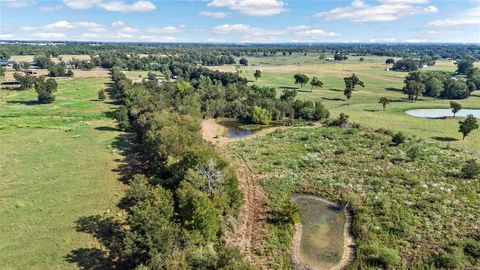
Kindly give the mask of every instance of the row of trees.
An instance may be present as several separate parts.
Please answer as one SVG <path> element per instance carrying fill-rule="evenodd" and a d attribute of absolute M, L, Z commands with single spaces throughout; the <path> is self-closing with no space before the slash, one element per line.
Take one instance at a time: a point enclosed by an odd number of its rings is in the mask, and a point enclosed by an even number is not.
<path fill-rule="evenodd" d="M 160 85 L 150 82 L 132 84 L 119 68 L 114 68 L 111 75 L 114 81 L 113 94 L 124 104 L 115 112 L 119 127 L 134 133 L 142 155 L 146 161 L 143 175 L 135 175 L 130 182 L 130 189 L 126 197 L 128 204 L 120 256 L 122 266 L 131 269 L 138 267 L 142 269 L 223 269 L 254 269 L 244 259 L 238 250 L 225 244 L 222 238 L 231 218 L 235 216 L 242 201 L 236 177 L 225 161 L 218 157 L 212 147 L 202 140 L 200 129 L 201 113 L 200 98 L 191 84 L 185 81 L 167 82 Z"/>

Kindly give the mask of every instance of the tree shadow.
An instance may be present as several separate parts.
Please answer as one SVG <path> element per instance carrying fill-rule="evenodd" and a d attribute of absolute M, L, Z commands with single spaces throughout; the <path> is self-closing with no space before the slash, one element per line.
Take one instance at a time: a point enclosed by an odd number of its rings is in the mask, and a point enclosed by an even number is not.
<path fill-rule="evenodd" d="M 330 98 L 322 97 L 323 100 L 334 101 L 347 101 L 345 99 L 337 98 Z"/>
<path fill-rule="evenodd" d="M 39 105 L 41 104 L 37 101 L 39 100 L 15 100 L 11 101 L 7 101 L 7 104 L 18 104 L 30 106 Z"/>
<path fill-rule="evenodd" d="M 435 137 L 430 137 L 433 139 L 438 141 L 447 142 L 458 141 L 458 139 L 452 137 L 448 137 L 434 136 Z"/>
<path fill-rule="evenodd" d="M 297 90 L 300 88 L 296 87 L 286 86 L 281 86 L 278 88 L 286 90 Z"/>
<path fill-rule="evenodd" d="M 377 112 L 381 110 L 376 109 L 364 109 L 364 111 L 369 112 Z"/>
<path fill-rule="evenodd" d="M 108 269 L 127 269 L 127 263 L 122 255 L 123 245 L 123 235 L 122 224 L 111 217 L 106 217 L 99 215 L 94 215 L 92 216 L 81 217 L 75 222 L 76 228 L 75 226 L 76 231 L 90 234 L 101 243 L 102 248 L 80 248 L 73 250 L 65 256 L 67 262 L 76 264 L 81 269 L 89 269 L 93 270 Z"/>
<path fill-rule="evenodd" d="M 119 150 L 124 159 L 116 159 L 115 161 L 121 164 L 115 169 L 113 169 L 114 172 L 118 172 L 120 175 L 120 181 L 127 184 L 134 174 L 143 174 L 148 175 L 148 172 L 151 172 L 151 166 L 148 158 L 144 155 L 142 147 L 136 142 L 134 133 L 125 133 L 127 134 L 122 134 L 116 137 L 112 144 L 113 148 Z"/>
<path fill-rule="evenodd" d="M 103 131 L 118 131 L 118 129 L 116 128 L 105 126 L 101 126 L 99 127 L 95 127 L 96 130 Z"/>

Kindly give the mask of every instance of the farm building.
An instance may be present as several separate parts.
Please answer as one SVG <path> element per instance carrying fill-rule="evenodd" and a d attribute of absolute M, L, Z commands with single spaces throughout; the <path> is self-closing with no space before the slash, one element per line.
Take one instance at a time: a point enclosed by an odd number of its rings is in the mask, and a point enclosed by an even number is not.
<path fill-rule="evenodd" d="M 36 75 L 37 74 L 37 70 L 35 69 L 27 69 L 23 72 L 26 74 Z"/>

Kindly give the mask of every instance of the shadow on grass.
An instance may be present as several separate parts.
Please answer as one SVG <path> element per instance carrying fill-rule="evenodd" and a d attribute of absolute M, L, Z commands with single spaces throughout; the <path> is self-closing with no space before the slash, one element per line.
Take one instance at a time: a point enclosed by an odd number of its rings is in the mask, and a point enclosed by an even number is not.
<path fill-rule="evenodd" d="M 334 101 L 347 101 L 345 99 L 337 98 L 330 98 L 322 97 L 323 100 Z"/>
<path fill-rule="evenodd" d="M 36 100 L 15 100 L 11 101 L 7 101 L 7 104 L 18 104 L 30 106 L 37 105 L 42 105 Z"/>
<path fill-rule="evenodd" d="M 96 130 L 103 131 L 118 131 L 118 129 L 116 128 L 111 127 L 107 126 L 101 126 L 99 127 L 95 127 Z"/>
<path fill-rule="evenodd" d="M 133 175 L 138 174 L 148 174 L 149 171 L 151 171 L 149 159 L 144 156 L 141 146 L 136 143 L 135 138 L 135 134 L 129 133 L 120 135 L 112 142 L 112 146 L 119 151 L 123 157 L 123 159 L 118 159 L 114 161 L 121 163 L 116 169 L 112 170 L 119 173 L 121 177 L 120 179 L 123 183 L 127 183 L 131 179 Z"/>
<path fill-rule="evenodd" d="M 436 136 L 434 137 L 430 137 L 433 139 L 438 141 L 447 142 L 458 141 L 458 139 L 451 137 L 442 137 Z"/>
<path fill-rule="evenodd" d="M 374 109 L 364 109 L 364 111 L 369 112 L 378 112 L 382 110 Z"/>
<path fill-rule="evenodd" d="M 120 223 L 111 217 L 104 217 L 100 215 L 95 215 L 91 216 L 81 217 L 75 222 L 77 232 L 87 233 L 91 235 L 102 244 L 102 248 L 79 248 L 71 251 L 65 258 L 67 262 L 76 264 L 81 269 L 90 269 L 94 270 L 107 269 L 128 269 L 127 263 L 121 253 L 123 249 L 123 231 Z"/>
<path fill-rule="evenodd" d="M 299 88 L 297 87 L 285 86 L 281 86 L 278 88 L 288 90 L 299 90 Z"/>
<path fill-rule="evenodd" d="M 331 88 L 327 90 L 337 92 L 342 92 L 345 90 L 333 88 Z"/>

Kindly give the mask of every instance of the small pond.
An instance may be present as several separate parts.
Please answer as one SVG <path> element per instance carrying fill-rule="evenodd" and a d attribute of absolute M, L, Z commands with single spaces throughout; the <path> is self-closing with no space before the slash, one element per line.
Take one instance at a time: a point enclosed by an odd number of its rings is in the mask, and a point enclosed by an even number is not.
<path fill-rule="evenodd" d="M 342 208 L 333 206 L 321 201 L 312 198 L 298 197 L 295 200 L 300 209 L 302 229 L 302 233 L 298 253 L 298 260 L 307 266 L 312 269 L 329 269 L 337 265 L 342 260 L 344 241 L 344 228 L 346 220 L 346 216 Z"/>
<path fill-rule="evenodd" d="M 219 121 L 219 123 L 227 129 L 227 137 L 232 138 L 241 138 L 249 136 L 267 128 L 278 126 L 280 126 L 280 124 L 276 124 L 276 123 L 268 125 L 249 124 L 241 123 L 237 121 L 233 120 L 225 120 L 223 121 Z"/>
<path fill-rule="evenodd" d="M 452 113 L 451 109 L 414 109 L 412 110 L 408 110 L 404 112 L 407 114 L 416 117 L 435 119 L 449 117 L 453 117 L 453 113 Z M 461 109 L 456 115 L 456 116 L 461 117 L 465 117 L 470 114 L 477 118 L 480 118 L 480 109 Z"/>

